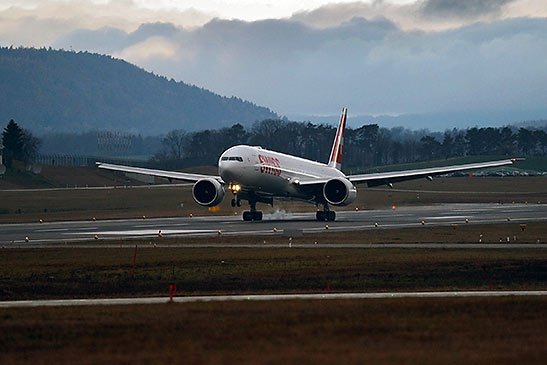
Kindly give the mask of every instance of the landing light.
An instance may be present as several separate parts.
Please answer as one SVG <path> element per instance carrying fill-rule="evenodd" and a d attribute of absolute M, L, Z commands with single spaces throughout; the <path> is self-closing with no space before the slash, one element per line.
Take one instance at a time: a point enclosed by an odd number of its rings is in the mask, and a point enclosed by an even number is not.
<path fill-rule="evenodd" d="M 240 191 L 241 190 L 241 186 L 238 184 L 234 184 L 236 185 L 230 185 L 230 190 L 232 190 L 232 192 L 236 193 Z"/>

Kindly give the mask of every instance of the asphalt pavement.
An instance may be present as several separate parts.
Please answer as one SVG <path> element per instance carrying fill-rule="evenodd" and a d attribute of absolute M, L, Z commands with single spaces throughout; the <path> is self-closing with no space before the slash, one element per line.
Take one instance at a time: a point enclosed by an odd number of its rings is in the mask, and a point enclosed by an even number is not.
<path fill-rule="evenodd" d="M 336 222 L 319 222 L 315 220 L 315 212 L 305 213 L 295 213 L 280 211 L 265 214 L 262 221 L 244 222 L 240 216 L 213 216 L 109 220 L 52 222 L 15 224 L 0 224 L 0 244 L 4 246 L 15 246 L 53 244 L 64 244 L 82 242 L 100 242 L 104 240 L 121 240 L 131 238 L 157 238 L 160 234 L 164 237 L 175 236 L 205 236 L 226 235 L 267 235 L 276 234 L 297 236 L 301 234 L 334 231 L 357 231 L 375 229 L 387 229 L 413 227 L 422 225 L 433 226 L 445 226 L 455 224 L 490 224 L 507 222 L 509 218 L 512 222 L 523 223 L 547 220 L 547 204 L 444 204 L 428 206 L 399 207 L 395 209 L 348 211 L 338 211 Z"/>

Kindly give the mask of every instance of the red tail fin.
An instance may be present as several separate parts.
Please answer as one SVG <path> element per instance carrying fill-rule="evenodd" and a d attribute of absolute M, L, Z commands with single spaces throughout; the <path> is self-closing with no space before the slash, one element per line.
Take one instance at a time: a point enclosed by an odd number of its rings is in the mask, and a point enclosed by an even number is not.
<path fill-rule="evenodd" d="M 343 146 L 345 131 L 347 115 L 347 108 L 343 108 L 342 115 L 339 123 L 334 141 L 332 148 L 328 165 L 335 168 L 339 170 L 341 169 L 342 160 Z"/>

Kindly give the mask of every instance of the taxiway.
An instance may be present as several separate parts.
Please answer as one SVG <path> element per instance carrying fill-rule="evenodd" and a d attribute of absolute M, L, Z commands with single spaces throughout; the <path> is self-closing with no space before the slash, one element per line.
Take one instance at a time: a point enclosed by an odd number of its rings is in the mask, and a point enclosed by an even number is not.
<path fill-rule="evenodd" d="M 359 299 L 400 298 L 424 298 L 428 297 L 432 298 L 453 297 L 489 297 L 512 296 L 543 296 L 547 295 L 547 291 L 454 291 L 446 292 L 389 292 L 367 293 L 343 293 L 301 294 L 265 294 L 198 296 L 193 296 L 173 297 L 172 301 L 178 303 L 205 302 L 248 301 L 305 300 Z M 116 298 L 94 299 L 69 299 L 47 300 L 5 301 L 0 301 L 0 308 L 34 307 L 49 306 L 81 306 L 104 305 L 160 304 L 170 302 L 170 297 L 141 297 L 139 298 Z"/>

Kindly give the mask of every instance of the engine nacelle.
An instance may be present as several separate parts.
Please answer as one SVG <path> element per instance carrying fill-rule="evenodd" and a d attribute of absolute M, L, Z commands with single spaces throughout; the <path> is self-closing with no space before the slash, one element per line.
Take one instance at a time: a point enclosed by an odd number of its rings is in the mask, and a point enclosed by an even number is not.
<path fill-rule="evenodd" d="M 326 201 L 331 204 L 336 206 L 340 206 L 347 205 L 354 201 L 357 195 L 356 189 L 350 181 L 344 178 L 333 178 L 325 183 L 323 187 L 323 195 Z"/>
<path fill-rule="evenodd" d="M 206 178 L 198 181 L 193 185 L 192 192 L 193 197 L 194 201 L 200 205 L 209 207 L 217 205 L 223 200 L 224 194 L 224 188 L 220 182 L 215 179 L 211 178 Z"/>

